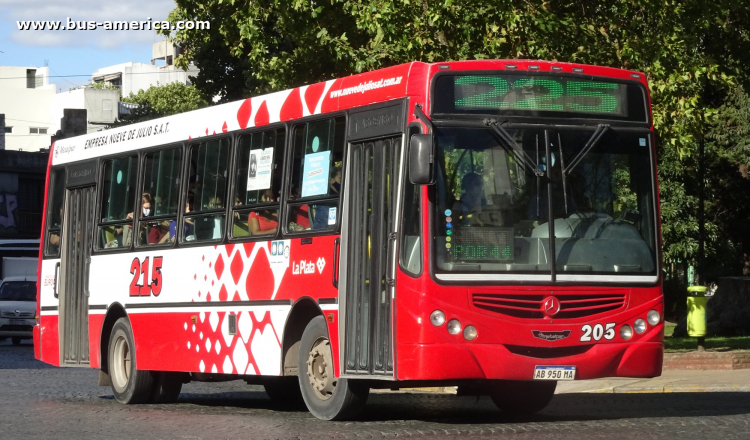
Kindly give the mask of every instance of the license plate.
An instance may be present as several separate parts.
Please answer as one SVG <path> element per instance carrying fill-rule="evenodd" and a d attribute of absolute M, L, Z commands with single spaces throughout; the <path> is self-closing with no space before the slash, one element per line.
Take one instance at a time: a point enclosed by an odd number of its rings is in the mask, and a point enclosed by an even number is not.
<path fill-rule="evenodd" d="M 576 367 L 574 366 L 536 366 L 533 379 L 536 380 L 575 380 Z"/>
<path fill-rule="evenodd" d="M 26 325 L 26 320 L 22 319 L 10 319 L 10 325 Z"/>

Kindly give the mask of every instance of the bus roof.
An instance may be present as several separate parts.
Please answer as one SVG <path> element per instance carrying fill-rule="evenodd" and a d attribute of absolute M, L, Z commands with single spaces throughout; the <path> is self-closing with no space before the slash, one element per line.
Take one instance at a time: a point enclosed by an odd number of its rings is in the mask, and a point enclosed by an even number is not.
<path fill-rule="evenodd" d="M 52 166 L 161 145 L 176 143 L 208 136 L 288 121 L 308 116 L 339 111 L 361 106 L 412 96 L 426 96 L 429 85 L 429 79 L 434 73 L 444 70 L 509 70 L 583 74 L 589 76 L 602 76 L 622 79 L 639 80 L 646 84 L 644 74 L 625 70 L 596 66 L 535 60 L 475 60 L 433 63 L 412 62 L 364 73 L 250 98 L 130 125 L 57 141 L 53 146 Z"/>

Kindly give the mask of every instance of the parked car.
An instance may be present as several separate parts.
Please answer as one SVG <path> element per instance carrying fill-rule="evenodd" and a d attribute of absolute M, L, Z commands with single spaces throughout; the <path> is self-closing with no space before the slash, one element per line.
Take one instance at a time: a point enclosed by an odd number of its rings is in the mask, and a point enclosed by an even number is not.
<path fill-rule="evenodd" d="M 23 339 L 33 339 L 32 329 L 35 323 L 36 302 L 37 298 L 36 277 L 16 277 L 7 277 L 0 282 L 0 340 L 11 338 L 14 345 L 19 345 Z"/>

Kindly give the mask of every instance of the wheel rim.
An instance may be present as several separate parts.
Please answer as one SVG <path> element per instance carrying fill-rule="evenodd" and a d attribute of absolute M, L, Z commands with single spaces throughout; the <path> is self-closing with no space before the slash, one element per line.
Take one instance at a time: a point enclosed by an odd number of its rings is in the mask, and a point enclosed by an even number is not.
<path fill-rule="evenodd" d="M 113 364 L 111 367 L 111 374 L 113 383 L 118 390 L 123 390 L 126 388 L 131 372 L 131 351 L 127 340 L 123 335 L 119 335 L 114 344 L 114 349 Z"/>
<path fill-rule="evenodd" d="M 313 345 L 310 351 L 307 362 L 307 375 L 311 386 L 315 396 L 322 400 L 327 400 L 331 398 L 335 391 L 337 380 L 334 376 L 332 354 L 328 338 L 319 338 Z"/>

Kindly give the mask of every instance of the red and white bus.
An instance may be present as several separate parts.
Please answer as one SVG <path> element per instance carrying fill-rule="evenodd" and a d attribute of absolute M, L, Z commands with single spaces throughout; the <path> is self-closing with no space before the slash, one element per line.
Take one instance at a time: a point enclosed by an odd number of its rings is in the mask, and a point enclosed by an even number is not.
<path fill-rule="evenodd" d="M 660 276 L 660 242 L 654 136 L 647 83 L 643 73 L 587 65 L 525 60 L 495 60 L 434 63 L 415 62 L 55 142 L 50 157 L 39 276 L 38 324 L 34 328 L 36 358 L 53 365 L 96 367 L 122 404 L 175 400 L 186 381 L 241 379 L 264 386 L 272 399 L 303 398 L 313 415 L 325 419 L 351 418 L 364 403 L 371 388 L 456 385 L 460 392 L 488 395 L 506 411 L 539 411 L 551 400 L 557 381 L 613 377 L 652 377 L 661 374 L 663 350 L 663 302 Z"/>

